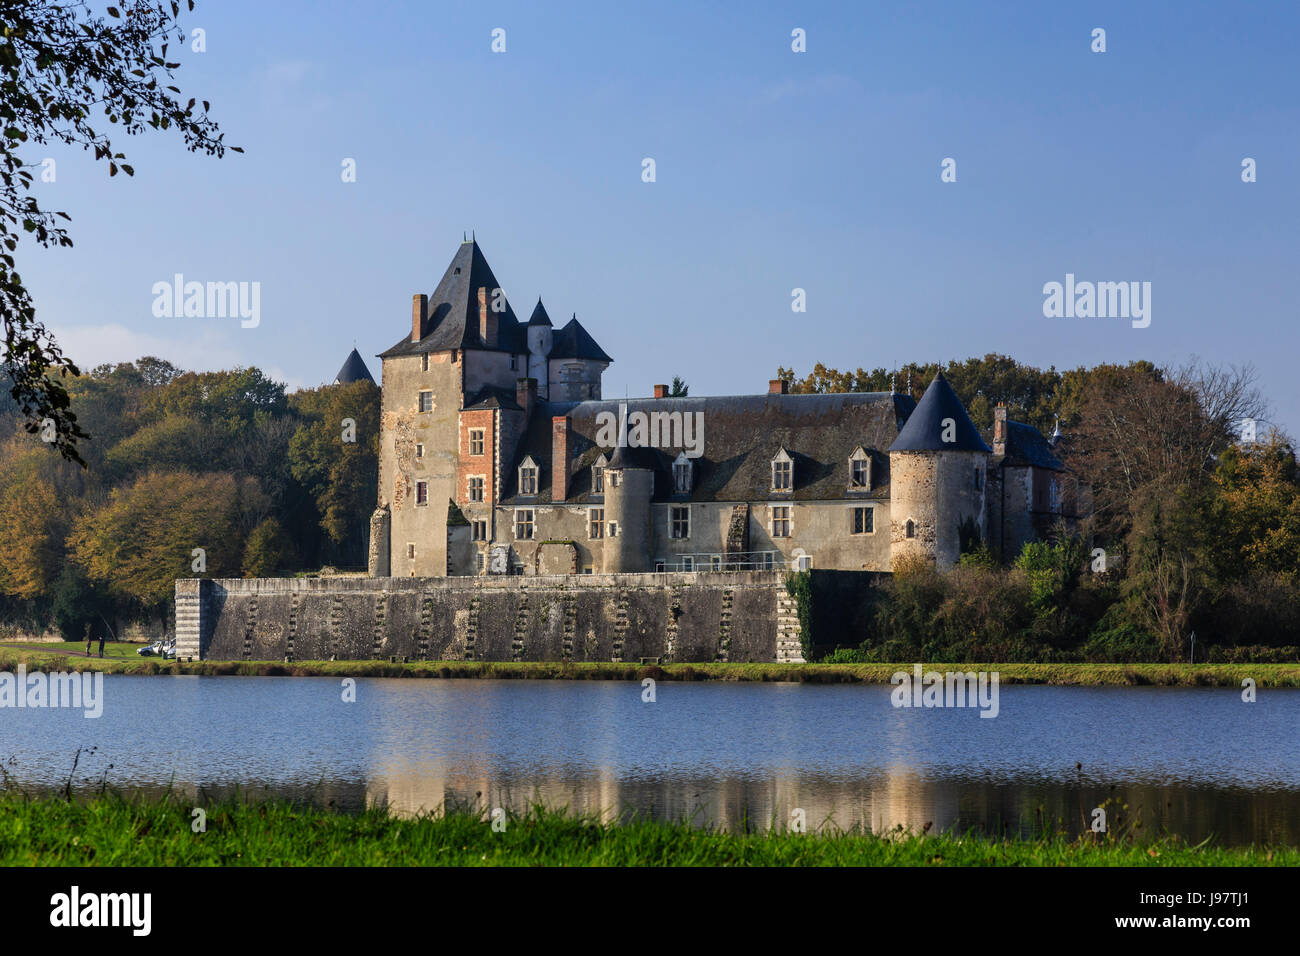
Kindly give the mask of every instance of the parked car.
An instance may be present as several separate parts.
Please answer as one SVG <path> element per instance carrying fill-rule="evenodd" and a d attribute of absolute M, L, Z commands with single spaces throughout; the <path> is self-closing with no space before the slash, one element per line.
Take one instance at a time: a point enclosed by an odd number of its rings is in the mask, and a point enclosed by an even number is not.
<path fill-rule="evenodd" d="M 137 649 L 137 654 L 141 656 L 162 656 L 164 649 L 164 641 L 158 640 Z"/>
<path fill-rule="evenodd" d="M 176 646 L 175 639 L 171 639 L 162 645 L 160 656 L 165 659 L 175 659 L 176 655 Z"/>

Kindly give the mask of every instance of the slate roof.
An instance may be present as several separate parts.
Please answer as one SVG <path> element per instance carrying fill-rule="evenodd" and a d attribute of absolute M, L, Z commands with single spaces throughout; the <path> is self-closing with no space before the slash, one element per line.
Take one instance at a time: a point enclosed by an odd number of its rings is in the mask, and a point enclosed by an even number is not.
<path fill-rule="evenodd" d="M 496 408 L 519 411 L 523 408 L 518 404 L 516 393 L 498 387 L 486 386 L 466 401 L 463 411 Z"/>
<path fill-rule="evenodd" d="M 591 494 L 591 464 L 604 452 L 612 465 L 621 455 L 634 455 L 638 464 L 648 464 L 656 471 L 654 501 L 700 501 L 745 502 L 768 500 L 877 500 L 889 497 L 888 448 L 917 404 L 905 395 L 882 392 L 841 394 L 768 394 L 724 397 L 653 398 L 555 403 L 539 402 L 515 456 L 503 476 L 502 505 L 544 504 L 551 501 L 552 417 L 564 415 L 570 419 L 570 483 L 566 502 L 601 502 L 604 496 Z M 672 463 L 683 447 L 656 449 L 613 449 L 596 445 L 599 413 L 612 412 L 615 421 L 624 402 L 630 416 L 637 412 L 703 412 L 703 456 L 693 459 L 693 483 L 690 495 L 673 494 Z M 849 457 L 861 445 L 872 457 L 872 489 L 850 492 Z M 792 493 L 771 491 L 771 461 L 783 446 L 794 460 Z M 517 465 L 528 454 L 539 464 L 539 495 L 522 497 L 517 496 Z"/>
<path fill-rule="evenodd" d="M 462 243 L 428 302 L 429 332 L 418 342 L 412 342 L 409 333 L 379 356 L 383 358 L 460 349 L 488 349 L 479 336 L 478 288 L 486 288 L 491 303 L 492 291 L 501 287 L 476 241 L 472 239 Z M 549 358 L 588 359 L 610 363 L 614 360 L 601 348 L 575 318 L 553 334 Z M 540 298 L 528 323 L 519 323 L 507 298 L 505 312 L 497 313 L 498 325 L 497 345 L 489 349 L 519 355 L 527 354 L 527 326 L 552 324 Z"/>
<path fill-rule="evenodd" d="M 555 359 L 569 358 L 601 361 L 609 363 L 613 361 L 601 348 L 579 322 L 575 315 L 566 325 L 553 334 L 552 345 L 548 358 Z"/>
<path fill-rule="evenodd" d="M 428 303 L 429 332 L 418 343 L 410 341 L 410 333 L 382 354 L 382 358 L 411 354 L 469 348 L 488 349 L 479 336 L 478 288 L 486 288 L 491 303 L 492 291 L 500 286 L 476 241 L 471 239 L 461 244 Z M 498 313 L 498 342 L 492 350 L 521 354 L 527 352 L 525 329 L 518 321 L 507 299 L 505 312 Z"/>
<path fill-rule="evenodd" d="M 347 357 L 335 380 L 335 384 L 349 384 L 360 380 L 368 381 L 374 384 L 374 380 L 358 351 L 354 348 Z"/>
<path fill-rule="evenodd" d="M 1000 464 L 1012 466 L 1030 466 L 1064 472 L 1065 467 L 1062 461 L 1056 456 L 1048 439 L 1033 425 L 1007 420 L 1007 431 L 1006 453 L 1000 460 Z M 991 429 L 987 434 L 991 437 Z"/>
<path fill-rule="evenodd" d="M 962 402 L 940 371 L 926 390 L 896 441 L 890 446 L 889 451 L 974 451 L 992 453 L 969 417 Z M 955 424 L 955 440 L 950 442 L 943 441 L 944 419 L 952 418 Z"/>
<path fill-rule="evenodd" d="M 534 309 L 527 326 L 543 325 L 551 327 L 552 323 L 543 305 L 540 296 Z"/>

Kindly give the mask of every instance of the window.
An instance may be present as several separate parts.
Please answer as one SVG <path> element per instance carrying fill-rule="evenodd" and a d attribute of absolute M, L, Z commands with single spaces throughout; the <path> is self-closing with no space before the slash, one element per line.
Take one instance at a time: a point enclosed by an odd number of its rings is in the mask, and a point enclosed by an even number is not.
<path fill-rule="evenodd" d="M 911 539 L 916 537 L 915 523 L 912 519 L 908 519 L 905 525 L 905 534 L 906 538 Z"/>
<path fill-rule="evenodd" d="M 772 570 L 774 566 L 774 553 L 769 551 L 770 552 L 763 552 L 762 557 L 762 565 L 764 570 Z"/>
<path fill-rule="evenodd" d="M 604 471 L 603 467 L 593 466 L 592 473 L 593 493 L 598 494 L 603 494 L 604 486 Z"/>
<path fill-rule="evenodd" d="M 973 474 L 973 482 L 974 490 L 978 491 L 982 490 L 983 479 L 982 470 L 978 467 L 976 467 Z"/>
<path fill-rule="evenodd" d="M 812 557 L 804 554 L 796 557 L 795 561 L 796 571 L 804 571 L 812 569 Z"/>
<path fill-rule="evenodd" d="M 429 353 L 423 353 L 421 357 L 422 359 L 422 371 L 428 372 L 429 368 Z"/>
<path fill-rule="evenodd" d="M 422 459 L 424 456 L 424 452 L 425 446 L 421 443 L 417 443 L 415 447 L 415 455 L 416 459 Z"/>
<path fill-rule="evenodd" d="M 619 483 L 619 471 L 613 471 L 609 473 L 609 482 L 612 487 L 617 487 Z"/>
<path fill-rule="evenodd" d="M 720 555 L 712 555 L 710 561 L 711 570 L 720 572 L 722 563 Z"/>
<path fill-rule="evenodd" d="M 673 464 L 674 492 L 678 494 L 687 494 L 691 491 L 692 477 L 692 464 L 683 451 L 678 457 Z"/>
<path fill-rule="evenodd" d="M 791 510 L 789 506 L 777 506 L 772 508 L 772 533 L 773 537 L 790 537 L 790 512 Z"/>
<path fill-rule="evenodd" d="M 681 567 L 683 571 L 694 571 L 694 561 L 693 557 L 688 555 L 689 556 L 683 556 L 681 560 Z"/>
<path fill-rule="evenodd" d="M 604 508 L 589 508 L 589 538 L 594 539 L 600 539 L 604 537 Z"/>
<path fill-rule="evenodd" d="M 536 495 L 538 487 L 538 468 L 531 456 L 527 456 L 519 469 L 519 495 Z"/>
<path fill-rule="evenodd" d="M 874 532 L 874 509 L 870 507 L 854 507 L 852 511 L 852 534 L 870 534 Z"/>
<path fill-rule="evenodd" d="M 471 429 L 469 432 L 469 454 L 479 456 L 484 455 L 484 437 L 485 433 L 483 429 Z"/>
<path fill-rule="evenodd" d="M 477 541 L 483 541 L 487 540 L 487 524 L 486 520 L 476 520 L 471 522 L 472 534 L 472 540 Z"/>
<path fill-rule="evenodd" d="M 788 491 L 792 489 L 792 460 L 784 449 L 782 448 L 772 463 L 772 489 L 779 491 Z"/>
<path fill-rule="evenodd" d="M 512 356 L 511 361 L 511 370 L 517 370 L 517 357 Z"/>
<path fill-rule="evenodd" d="M 666 565 L 664 560 L 659 560 L 655 562 L 655 569 L 656 573 L 664 573 Z"/>
<path fill-rule="evenodd" d="M 690 537 L 690 508 L 685 506 L 675 506 L 670 508 L 670 537 L 676 539 L 685 539 Z"/>
<path fill-rule="evenodd" d="M 425 481 L 420 481 L 416 483 L 416 502 L 417 506 L 423 506 L 428 504 L 428 483 Z"/>
<path fill-rule="evenodd" d="M 431 412 L 433 407 L 433 395 L 432 391 L 420 391 L 418 398 L 418 411 L 422 413 Z"/>
<path fill-rule="evenodd" d="M 476 476 L 468 478 L 468 497 L 470 502 L 484 502 L 485 478 L 481 476 Z"/>
<path fill-rule="evenodd" d="M 482 574 L 484 567 L 484 555 L 481 551 L 476 553 L 476 559 L 475 564 L 477 573 Z"/>
<path fill-rule="evenodd" d="M 850 488 L 870 489 L 870 459 L 864 448 L 858 447 L 850 458 Z"/>
<path fill-rule="evenodd" d="M 414 559 L 416 555 L 414 543 L 408 543 L 407 548 L 407 555 L 408 559 Z"/>
<path fill-rule="evenodd" d="M 515 512 L 515 535 L 516 539 L 525 540 L 534 538 L 534 513 L 533 509 L 517 509 Z"/>

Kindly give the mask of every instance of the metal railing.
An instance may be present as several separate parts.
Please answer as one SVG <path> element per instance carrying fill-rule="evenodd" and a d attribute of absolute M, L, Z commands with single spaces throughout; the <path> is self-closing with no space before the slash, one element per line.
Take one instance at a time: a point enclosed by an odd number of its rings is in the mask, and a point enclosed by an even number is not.
<path fill-rule="evenodd" d="M 753 552 L 718 553 L 710 552 L 674 555 L 655 563 L 655 572 L 694 572 L 715 571 L 720 572 L 763 571 L 795 569 L 799 559 L 787 559 L 780 551 L 757 551 Z"/>

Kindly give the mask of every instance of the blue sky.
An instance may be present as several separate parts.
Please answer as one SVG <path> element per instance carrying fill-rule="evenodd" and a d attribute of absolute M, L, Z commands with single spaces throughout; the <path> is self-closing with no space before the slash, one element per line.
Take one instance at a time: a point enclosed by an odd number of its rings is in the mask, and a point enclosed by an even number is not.
<path fill-rule="evenodd" d="M 1255 363 L 1279 424 L 1300 433 L 1295 281 L 1300 215 L 1299 8 L 1296 4 L 1072 3 L 269 3 L 202 0 L 184 24 L 206 30 L 206 53 L 184 52 L 177 82 L 187 95 L 210 100 L 229 141 L 247 151 L 218 160 L 188 154 L 177 136 L 118 138 L 137 175 L 113 178 L 85 154 L 30 146 L 25 159 L 56 158 L 57 182 L 38 184 L 41 203 L 70 213 L 74 250 L 21 249 L 19 264 L 43 319 L 84 366 L 156 353 L 190 369 L 257 365 L 294 387 L 330 381 L 354 342 L 378 376 L 377 354 L 408 332 L 411 294 L 432 291 L 466 230 L 472 229 L 521 319 L 541 294 L 557 324 L 575 313 L 616 361 L 605 375 L 605 396 L 642 395 L 679 373 L 698 395 L 761 392 L 778 366 L 872 367 L 1003 352 L 1030 364 L 1063 368 L 1139 358 Z M 1083 280 L 1152 282 L 1152 324 L 1140 330 L 1121 319 L 1044 318 L 1042 286 L 1069 273 Z M 152 286 L 180 271 L 188 280 L 261 282 L 261 323 L 251 330 L 230 319 L 154 318 Z M 806 289 L 807 313 L 791 313 L 791 289 Z M 1257 160 L 1258 182 L 1241 182 L 1242 158 Z M 944 157 L 957 160 L 957 182 L 939 181 Z M 657 182 L 641 182 L 642 158 L 655 158 Z M 807 53 L 791 52 L 793 28 L 807 31 Z M 1093 28 L 1106 29 L 1107 52 L 1090 51 Z M 343 158 L 356 159 L 357 182 L 340 181 Z M 506 53 L 490 51 L 496 27 L 506 30 Z"/>

